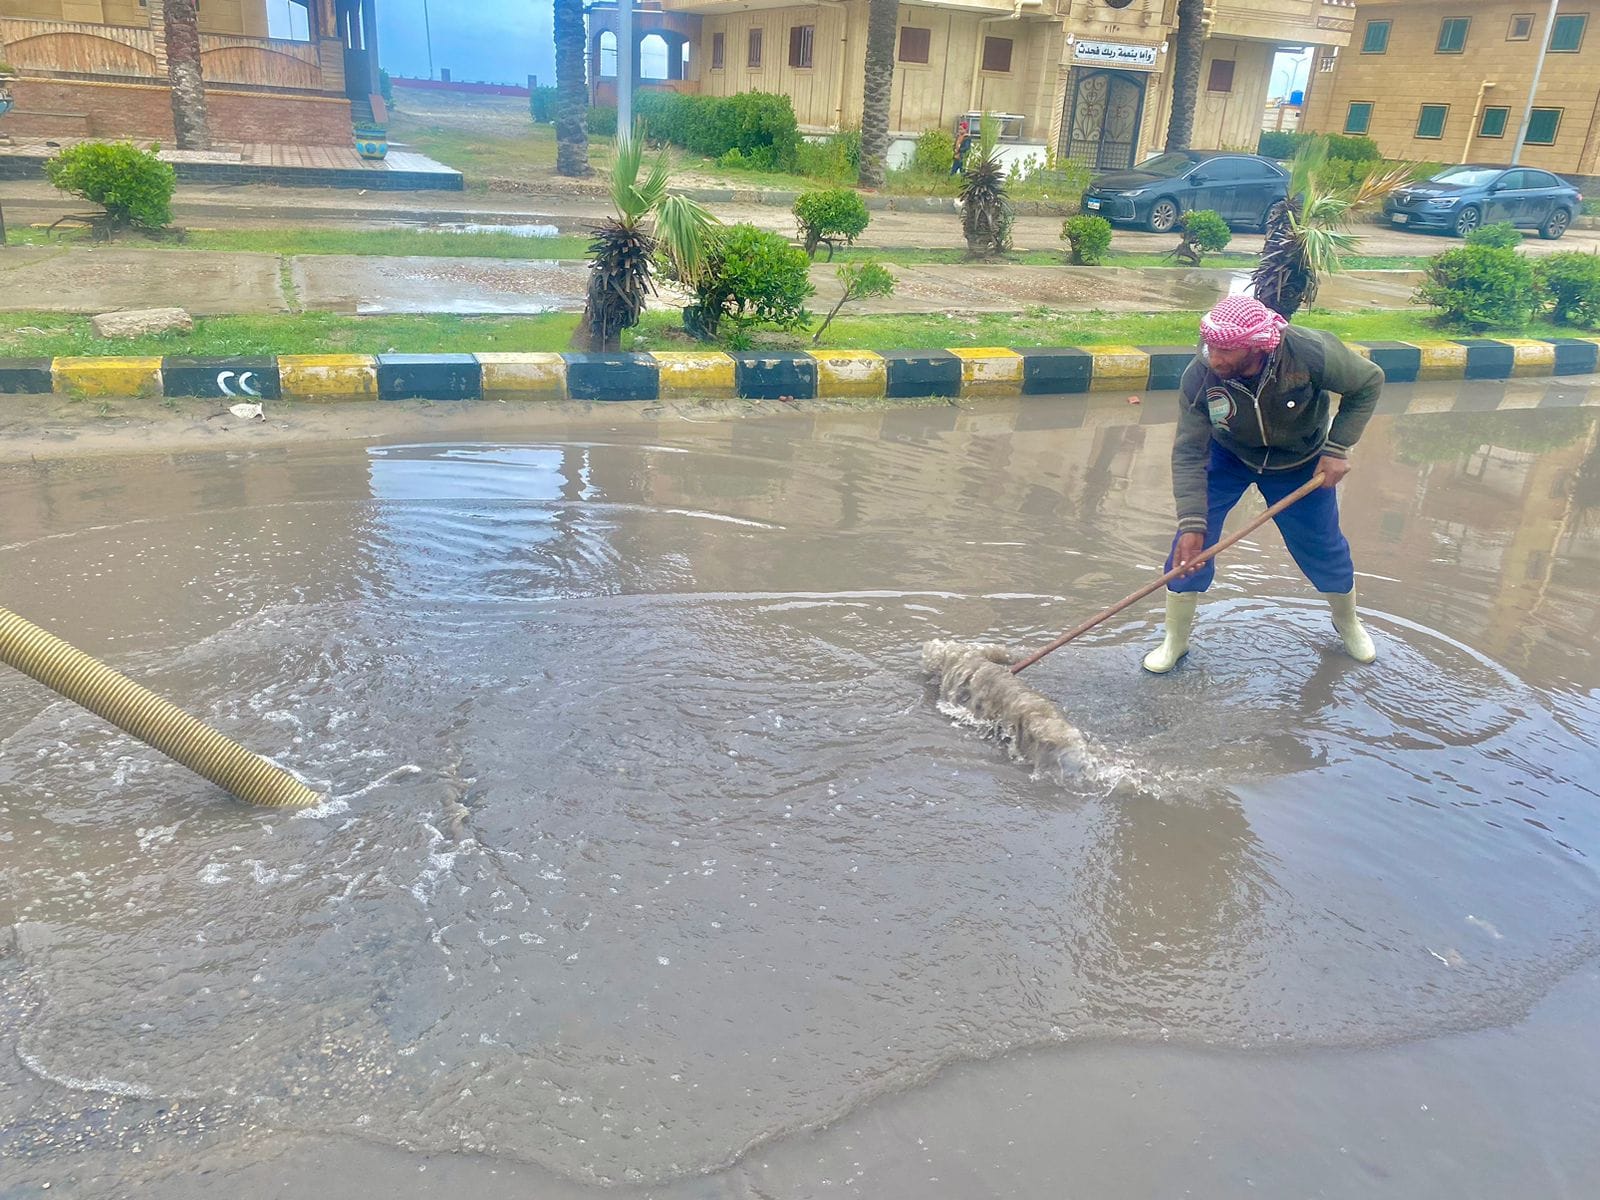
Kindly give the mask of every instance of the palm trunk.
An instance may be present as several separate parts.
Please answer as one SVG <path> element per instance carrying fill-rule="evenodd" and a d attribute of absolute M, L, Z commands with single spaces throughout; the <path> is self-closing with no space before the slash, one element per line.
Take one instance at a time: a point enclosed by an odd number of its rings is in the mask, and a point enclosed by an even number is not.
<path fill-rule="evenodd" d="M 209 150 L 211 146 L 206 96 L 201 64 L 197 9 L 199 0 L 165 0 L 163 17 L 169 78 L 177 148 L 181 150 Z"/>
<path fill-rule="evenodd" d="M 1199 92 L 1201 67 L 1204 50 L 1204 32 L 1203 23 L 1205 0 L 1177 0 L 1177 25 L 1173 38 L 1173 75 L 1172 104 L 1165 147 L 1167 151 L 1189 149 L 1191 144 Z"/>
<path fill-rule="evenodd" d="M 899 0 L 868 0 L 868 30 L 866 39 L 862 135 L 858 181 L 861 187 L 876 188 L 883 186 L 889 137 L 889 112 L 893 85 L 895 42 L 898 20 Z"/>
<path fill-rule="evenodd" d="M 555 129 L 557 142 L 557 174 L 571 177 L 590 175 L 586 121 L 589 100 L 585 66 L 587 42 L 585 28 L 583 0 L 554 0 L 554 35 L 557 88 Z"/>

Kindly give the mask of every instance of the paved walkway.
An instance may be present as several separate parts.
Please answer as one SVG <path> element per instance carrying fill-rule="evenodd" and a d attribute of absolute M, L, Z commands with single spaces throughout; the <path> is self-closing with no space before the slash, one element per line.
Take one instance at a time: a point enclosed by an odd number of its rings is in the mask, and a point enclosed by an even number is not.
<path fill-rule="evenodd" d="M 112 247 L 12 247 L 0 254 L 0 310 L 98 313 L 117 309 L 178 306 L 198 315 L 285 312 L 292 308 L 282 282 L 286 265 L 300 308 L 371 315 L 383 313 L 520 314 L 581 311 L 587 280 L 587 266 L 579 261 L 533 261 L 430 257 L 304 256 Z M 1079 311 L 1139 312 L 1169 309 L 1198 310 L 1244 285 L 1245 273 L 1229 270 L 1144 269 L 934 264 L 896 267 L 897 294 L 854 309 L 879 313 L 1007 312 L 1042 306 Z M 1419 275 L 1414 272 L 1358 272 L 1329 281 L 1318 301 L 1324 307 L 1346 309 L 1406 307 Z M 839 286 L 832 266 L 817 264 L 812 273 L 818 305 L 831 304 Z"/>

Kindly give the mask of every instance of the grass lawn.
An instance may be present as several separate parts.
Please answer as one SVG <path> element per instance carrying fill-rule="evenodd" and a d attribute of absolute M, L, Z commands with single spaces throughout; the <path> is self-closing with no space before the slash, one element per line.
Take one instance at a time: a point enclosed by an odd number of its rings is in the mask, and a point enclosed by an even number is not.
<path fill-rule="evenodd" d="M 519 260 L 575 260 L 587 258 L 588 237 L 571 235 L 543 238 L 520 237 L 509 233 L 463 233 L 399 229 L 390 230 L 274 229 L 192 229 L 182 242 L 145 239 L 137 235 L 121 235 L 115 245 L 135 248 L 251 252 L 292 255 L 425 256 Z M 887 264 L 960 264 L 967 261 L 965 251 L 956 247 L 878 247 L 862 245 L 840 249 L 834 260 L 841 262 L 871 259 Z M 42 229 L 11 227 L 6 231 L 9 245 L 93 245 L 87 230 L 69 229 L 50 234 Z M 1351 256 L 1345 259 L 1346 269 L 1419 269 L 1428 261 L 1424 256 Z M 1103 265 L 1112 267 L 1187 268 L 1166 254 L 1116 252 L 1108 255 Z M 1025 265 L 1066 265 L 1065 247 L 1017 251 L 1005 261 Z M 1255 254 L 1227 251 L 1205 257 L 1204 267 L 1248 269 L 1256 264 Z"/>
<path fill-rule="evenodd" d="M 440 353 L 560 351 L 568 349 L 579 318 L 571 313 L 522 317 L 396 316 L 368 317 L 315 313 L 201 318 L 190 335 L 171 334 L 133 340 L 105 341 L 93 336 L 88 318 L 46 313 L 15 313 L 0 337 L 0 357 L 15 358 L 117 354 L 221 356 L 302 353 Z M 958 346 L 1141 345 L 1187 345 L 1195 342 L 1199 312 L 1115 314 L 1038 309 L 1023 313 L 958 316 L 924 315 L 841 315 L 830 328 L 824 345 L 841 349 L 926 349 Z M 1349 340 L 1436 340 L 1461 334 L 1439 328 L 1421 314 L 1376 311 L 1359 313 L 1312 312 L 1297 318 L 1297 324 L 1330 330 Z M 624 339 L 624 348 L 667 350 L 696 348 L 682 331 L 677 313 L 655 312 Z M 757 332 L 754 343 L 763 349 L 806 349 L 811 345 L 808 333 Z M 1535 321 L 1523 329 L 1497 332 L 1538 337 L 1573 335 L 1574 328 Z"/>

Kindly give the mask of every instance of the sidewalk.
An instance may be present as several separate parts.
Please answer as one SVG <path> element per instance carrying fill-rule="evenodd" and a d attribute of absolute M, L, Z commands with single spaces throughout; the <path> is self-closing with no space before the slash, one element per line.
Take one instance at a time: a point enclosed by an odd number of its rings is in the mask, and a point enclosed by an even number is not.
<path fill-rule="evenodd" d="M 323 255 L 283 257 L 272 254 L 107 247 L 21 246 L 0 253 L 0 311 L 44 311 L 91 314 L 126 308 L 181 307 L 198 316 L 307 310 L 370 315 L 385 313 L 494 315 L 581 311 L 588 277 L 587 264 L 579 260 L 521 260 Z M 1137 312 L 1204 309 L 1244 285 L 1245 273 L 1236 270 L 1049 267 L 1002 264 L 895 265 L 896 294 L 854 307 L 855 312 L 894 313 L 1020 312 L 1039 306 L 1078 311 Z M 1405 308 L 1420 276 L 1419 272 L 1371 271 L 1339 276 L 1325 284 L 1318 305 L 1328 309 Z M 811 271 L 819 305 L 831 304 L 839 288 L 833 266 L 817 263 Z M 665 292 L 652 306 L 676 307 Z"/>

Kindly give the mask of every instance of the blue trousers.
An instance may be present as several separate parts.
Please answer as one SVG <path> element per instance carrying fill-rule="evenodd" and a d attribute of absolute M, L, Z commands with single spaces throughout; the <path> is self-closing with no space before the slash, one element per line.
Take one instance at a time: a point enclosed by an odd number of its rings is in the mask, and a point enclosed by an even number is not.
<path fill-rule="evenodd" d="M 1350 548 L 1339 526 L 1336 490 L 1324 487 L 1301 499 L 1274 519 L 1295 562 L 1319 592 L 1346 593 L 1353 590 L 1354 573 Z M 1257 473 L 1213 441 L 1207 469 L 1208 511 L 1204 546 L 1208 548 L 1220 540 L 1225 519 L 1253 482 L 1269 505 L 1277 502 L 1305 483 L 1316 473 L 1317 458 L 1288 471 Z M 1173 581 L 1168 587 L 1175 592 L 1202 592 L 1210 588 L 1216 571 L 1214 559 L 1192 575 Z M 1166 569 L 1171 570 L 1174 557 L 1169 553 Z"/>

